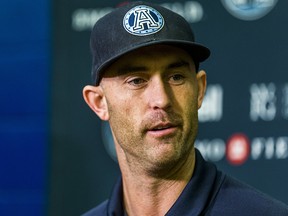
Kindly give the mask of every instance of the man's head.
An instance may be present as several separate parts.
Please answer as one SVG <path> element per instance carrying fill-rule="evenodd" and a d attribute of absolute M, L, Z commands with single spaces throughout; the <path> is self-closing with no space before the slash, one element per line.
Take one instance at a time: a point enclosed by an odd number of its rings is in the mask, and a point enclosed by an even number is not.
<path fill-rule="evenodd" d="M 194 43 L 194 36 L 188 24 L 183 18 L 168 10 L 160 7 L 143 3 L 134 3 L 106 16 L 99 22 L 107 36 L 98 38 L 96 33 L 100 31 L 96 22 L 92 35 L 91 43 L 93 54 L 93 70 L 94 86 L 86 86 L 83 91 L 85 100 L 92 110 L 104 121 L 109 121 L 115 141 L 118 159 L 145 167 L 152 172 L 159 173 L 159 168 L 164 170 L 174 164 L 178 164 L 190 157 L 198 127 L 198 110 L 202 103 L 206 87 L 206 74 L 203 70 L 197 73 L 196 68 L 198 64 L 209 56 L 209 49 Z M 114 15 L 121 19 L 121 27 L 116 23 Z M 104 28 L 103 23 L 112 23 Z M 107 46 L 107 54 L 104 47 L 101 42 Z M 119 31 L 119 40 L 115 42 Z M 112 32 L 108 33 L 110 28 Z M 109 34 L 117 34 L 113 36 Z"/>
<path fill-rule="evenodd" d="M 210 53 L 209 49 L 195 42 L 194 34 L 188 22 L 180 15 L 158 5 L 144 2 L 133 2 L 117 9 L 103 17 L 97 22 L 92 30 L 90 44 L 93 57 L 92 70 L 92 78 L 93 84 L 98 85 L 105 70 L 110 64 L 123 55 L 134 50 L 150 45 L 161 44 L 173 45 L 185 49 L 194 59 L 196 66 L 201 62 L 208 58 Z"/>

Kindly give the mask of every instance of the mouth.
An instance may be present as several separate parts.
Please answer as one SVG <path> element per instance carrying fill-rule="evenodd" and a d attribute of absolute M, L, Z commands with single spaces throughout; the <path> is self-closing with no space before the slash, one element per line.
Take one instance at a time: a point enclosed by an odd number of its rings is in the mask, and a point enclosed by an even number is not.
<path fill-rule="evenodd" d="M 170 123 L 162 123 L 155 125 L 149 129 L 148 129 L 147 133 L 152 136 L 158 138 L 169 136 L 173 135 L 176 131 L 178 126 Z"/>
<path fill-rule="evenodd" d="M 174 126 L 170 124 L 166 124 L 168 125 L 159 125 L 152 128 L 151 127 L 151 131 L 159 131 L 168 129 Z"/>

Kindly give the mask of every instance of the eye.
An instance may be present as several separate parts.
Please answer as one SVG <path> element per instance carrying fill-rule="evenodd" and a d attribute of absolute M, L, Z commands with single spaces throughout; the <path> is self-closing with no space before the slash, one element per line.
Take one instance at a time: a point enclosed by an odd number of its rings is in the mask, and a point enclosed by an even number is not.
<path fill-rule="evenodd" d="M 185 80 L 185 77 L 181 74 L 175 74 L 169 77 L 169 82 L 172 84 L 177 84 L 175 85 L 183 84 Z"/>
<path fill-rule="evenodd" d="M 134 78 L 130 79 L 126 82 L 133 87 L 138 88 L 139 88 L 143 86 L 144 86 L 147 81 L 145 79 L 141 78 Z"/>

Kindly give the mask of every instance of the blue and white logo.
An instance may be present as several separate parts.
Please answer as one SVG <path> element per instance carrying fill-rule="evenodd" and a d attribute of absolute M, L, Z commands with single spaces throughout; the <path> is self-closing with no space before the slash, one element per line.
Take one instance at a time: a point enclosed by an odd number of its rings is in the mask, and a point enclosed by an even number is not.
<path fill-rule="evenodd" d="M 273 9 L 277 2 L 277 0 L 222 0 L 222 3 L 229 13 L 233 15 L 235 17 L 239 19 L 248 21 L 260 19 L 266 15 Z"/>
<path fill-rule="evenodd" d="M 151 7 L 144 5 L 140 5 L 135 7 L 128 11 L 124 17 L 123 21 L 123 25 L 126 31 L 133 35 L 142 36 L 153 34 L 160 31 L 164 25 L 164 20 L 161 14 L 155 9 Z"/>

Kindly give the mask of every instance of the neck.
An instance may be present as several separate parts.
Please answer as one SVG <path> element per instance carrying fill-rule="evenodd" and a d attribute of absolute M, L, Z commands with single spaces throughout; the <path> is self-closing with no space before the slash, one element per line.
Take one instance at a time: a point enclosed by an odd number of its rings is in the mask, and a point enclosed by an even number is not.
<path fill-rule="evenodd" d="M 195 160 L 195 152 L 194 147 L 191 152 L 186 159 L 176 164 L 171 168 L 169 168 L 169 174 L 159 176 L 151 175 L 140 167 L 140 171 L 135 172 L 131 171 L 130 167 L 125 160 L 119 160 L 119 164 L 121 168 L 122 174 L 123 183 L 124 203 L 125 208 L 128 215 L 139 216 L 150 215 L 152 216 L 165 215 L 172 206 L 176 201 L 191 178 L 194 170 Z"/>

